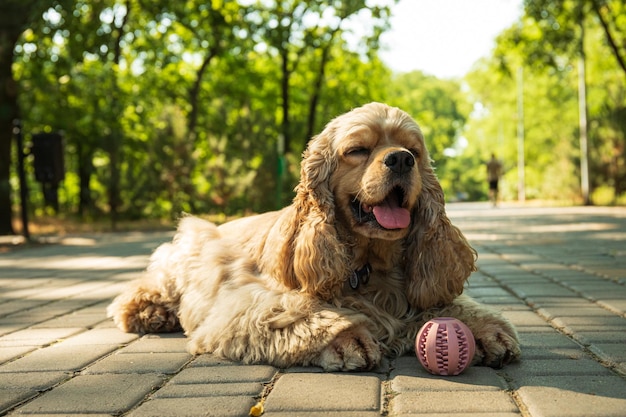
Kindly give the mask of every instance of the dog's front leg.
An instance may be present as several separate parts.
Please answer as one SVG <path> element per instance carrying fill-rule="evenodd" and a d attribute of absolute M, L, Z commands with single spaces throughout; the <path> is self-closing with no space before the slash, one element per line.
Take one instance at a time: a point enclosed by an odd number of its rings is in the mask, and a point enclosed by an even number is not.
<path fill-rule="evenodd" d="M 370 369 L 377 365 L 381 358 L 380 346 L 368 329 L 369 319 L 364 315 L 349 309 L 332 307 L 297 291 L 284 292 L 269 290 L 260 283 L 222 289 L 205 311 L 206 315 L 202 323 L 189 333 L 189 350 L 193 353 L 209 353 L 246 363 L 266 363 L 279 367 L 318 365 L 327 371 Z M 183 296 L 183 320 L 187 307 Z"/>

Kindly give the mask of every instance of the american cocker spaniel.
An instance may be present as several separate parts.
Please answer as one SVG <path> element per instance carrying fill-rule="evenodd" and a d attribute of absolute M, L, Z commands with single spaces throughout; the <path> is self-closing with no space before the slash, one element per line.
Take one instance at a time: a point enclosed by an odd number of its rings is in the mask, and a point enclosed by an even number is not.
<path fill-rule="evenodd" d="M 110 304 L 108 313 L 123 331 L 145 333 L 185 330 L 191 354 L 210 353 L 246 363 L 265 363 L 280 367 L 316 365 L 327 371 L 369 369 L 378 365 L 383 355 L 398 356 L 413 349 L 417 331 L 426 320 L 439 316 L 455 316 L 470 327 L 477 342 L 474 363 L 497 367 L 519 358 L 520 352 L 516 330 L 502 315 L 462 294 L 465 281 L 475 269 L 476 253 L 445 213 L 443 192 L 433 170 L 420 128 L 406 112 L 380 103 L 370 103 L 333 119 L 310 143 L 303 155 L 300 181 L 292 204 L 279 211 L 239 219 L 219 226 L 192 216 L 183 217 L 172 243 L 164 243 L 153 253 L 146 273 Z"/>

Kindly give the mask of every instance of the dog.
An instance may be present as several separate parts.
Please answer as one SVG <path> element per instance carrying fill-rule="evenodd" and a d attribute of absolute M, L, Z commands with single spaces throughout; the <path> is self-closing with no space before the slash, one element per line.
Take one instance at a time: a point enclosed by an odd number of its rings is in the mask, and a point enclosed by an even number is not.
<path fill-rule="evenodd" d="M 413 350 L 417 331 L 427 320 L 442 316 L 459 318 L 471 329 L 477 343 L 473 364 L 499 368 L 521 356 L 516 329 L 499 313 L 462 294 L 466 280 L 475 269 L 476 253 L 458 228 L 452 225 L 445 212 L 443 191 L 434 173 L 420 127 L 405 111 L 379 103 L 369 103 L 331 120 L 320 134 L 313 137 L 303 155 L 300 178 L 292 204 L 281 210 L 237 219 L 219 226 L 188 214 L 182 217 L 172 242 L 162 244 L 152 255 L 146 272 L 108 306 L 108 313 L 122 331 L 142 333 L 184 331 L 188 339 L 188 350 L 194 354 L 210 353 L 242 363 L 265 363 L 281 368 L 296 366 L 318 366 L 327 371 L 369 370 L 379 365 L 383 356 L 398 356 Z"/>

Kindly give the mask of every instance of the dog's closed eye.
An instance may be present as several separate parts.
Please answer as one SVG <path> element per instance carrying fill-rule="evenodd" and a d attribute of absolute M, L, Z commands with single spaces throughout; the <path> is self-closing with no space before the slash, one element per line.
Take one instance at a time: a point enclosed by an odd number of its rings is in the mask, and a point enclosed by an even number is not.
<path fill-rule="evenodd" d="M 371 151 L 367 148 L 363 147 L 354 147 L 346 150 L 346 151 L 343 156 L 352 157 L 365 157 L 369 156 Z"/>
<path fill-rule="evenodd" d="M 413 149 L 408 149 L 411 154 L 417 159 L 420 157 L 420 150 L 415 148 L 411 148 Z"/>

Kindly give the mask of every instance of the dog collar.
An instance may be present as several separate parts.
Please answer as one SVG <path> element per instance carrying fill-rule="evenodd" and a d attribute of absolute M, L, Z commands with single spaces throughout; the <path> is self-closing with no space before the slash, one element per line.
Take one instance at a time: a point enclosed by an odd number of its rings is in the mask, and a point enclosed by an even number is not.
<path fill-rule="evenodd" d="M 352 289 L 356 290 L 359 286 L 362 281 L 363 285 L 368 283 L 371 271 L 371 267 L 369 263 L 367 263 L 361 268 L 353 271 L 349 278 L 349 284 Z"/>

